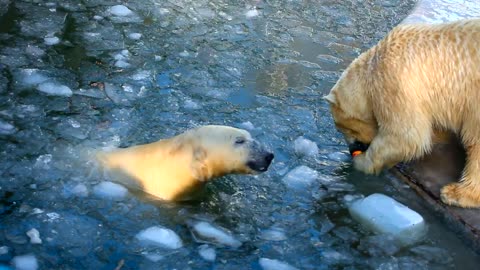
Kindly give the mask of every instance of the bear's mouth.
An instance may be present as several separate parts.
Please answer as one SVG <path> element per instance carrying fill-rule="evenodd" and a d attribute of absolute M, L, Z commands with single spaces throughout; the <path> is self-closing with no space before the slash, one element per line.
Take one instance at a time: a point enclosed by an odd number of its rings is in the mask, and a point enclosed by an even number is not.
<path fill-rule="evenodd" d="M 274 157 L 273 153 L 268 153 L 262 158 L 248 161 L 247 164 L 248 167 L 253 170 L 259 172 L 263 172 L 267 171 Z"/>
<path fill-rule="evenodd" d="M 370 144 L 363 143 L 359 141 L 352 142 L 354 143 L 349 144 L 349 151 L 351 155 L 355 152 L 358 151 L 364 152 L 368 149 L 369 145 Z"/>

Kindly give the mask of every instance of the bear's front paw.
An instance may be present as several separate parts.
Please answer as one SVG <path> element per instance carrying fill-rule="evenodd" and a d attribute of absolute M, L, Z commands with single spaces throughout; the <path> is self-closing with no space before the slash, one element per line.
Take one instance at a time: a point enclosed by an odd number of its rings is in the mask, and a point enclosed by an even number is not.
<path fill-rule="evenodd" d="M 480 195 L 477 191 L 480 189 L 465 186 L 460 183 L 453 183 L 443 187 L 441 190 L 441 199 L 444 204 L 462 207 L 467 208 L 473 208 L 480 207 Z"/>
<path fill-rule="evenodd" d="M 367 174 L 377 174 L 380 172 L 378 168 L 376 168 L 374 162 L 373 164 L 372 160 L 367 157 L 366 153 L 363 153 L 353 158 L 353 162 L 354 168 Z"/>

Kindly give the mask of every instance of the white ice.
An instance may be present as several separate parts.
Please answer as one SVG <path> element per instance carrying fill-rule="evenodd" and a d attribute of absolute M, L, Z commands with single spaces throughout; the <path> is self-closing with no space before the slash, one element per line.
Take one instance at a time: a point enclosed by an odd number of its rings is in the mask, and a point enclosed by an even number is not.
<path fill-rule="evenodd" d="M 255 128 L 255 126 L 249 121 L 245 121 L 247 122 L 243 122 L 239 124 L 239 128 L 245 129 L 248 130 L 254 130 Z"/>
<path fill-rule="evenodd" d="M 47 45 L 55 45 L 60 43 L 60 39 L 58 37 L 52 36 L 48 36 L 44 38 L 44 43 Z"/>
<path fill-rule="evenodd" d="M 15 126 L 14 126 L 11 124 L 2 120 L 0 120 L 0 135 L 9 135 L 15 133 L 16 129 Z"/>
<path fill-rule="evenodd" d="M 109 11 L 112 15 L 117 16 L 128 16 L 133 14 L 133 12 L 127 7 L 123 5 L 117 5 L 110 7 Z"/>
<path fill-rule="evenodd" d="M 262 239 L 272 241 L 282 241 L 287 239 L 286 235 L 284 230 L 280 228 L 271 228 L 261 232 L 259 236 Z"/>
<path fill-rule="evenodd" d="M 188 99 L 186 100 L 185 100 L 184 104 L 184 108 L 194 110 L 200 109 L 202 107 L 197 103 L 192 100 Z"/>
<path fill-rule="evenodd" d="M 303 137 L 304 136 L 299 136 L 294 142 L 294 148 L 296 153 L 300 155 L 310 156 L 314 156 L 318 155 L 319 151 L 318 147 L 316 143 Z"/>
<path fill-rule="evenodd" d="M 78 184 L 73 187 L 69 191 L 72 195 L 80 197 L 87 197 L 89 193 L 87 187 L 83 184 L 79 183 L 81 184 Z"/>
<path fill-rule="evenodd" d="M 235 239 L 231 234 L 224 229 L 213 225 L 209 223 L 204 221 L 200 221 L 193 225 L 193 230 L 196 235 L 202 241 L 210 242 L 236 248 L 240 247 L 243 244 L 239 240 Z"/>
<path fill-rule="evenodd" d="M 104 181 L 94 186 L 93 190 L 94 194 L 100 197 L 108 198 L 117 199 L 123 198 L 128 192 L 128 190 L 123 186 L 119 184 L 107 181 Z"/>
<path fill-rule="evenodd" d="M 114 65 L 119 68 L 126 68 L 130 67 L 130 64 L 127 62 L 123 60 L 119 60 L 117 61 L 116 61 Z"/>
<path fill-rule="evenodd" d="M 163 259 L 165 257 L 162 255 L 157 253 L 143 252 L 142 251 L 142 255 L 143 255 L 149 260 L 153 262 L 157 262 Z"/>
<path fill-rule="evenodd" d="M 288 187 L 296 189 L 304 189 L 311 185 L 319 176 L 318 172 L 304 165 L 300 165 L 289 172 L 282 180 Z"/>
<path fill-rule="evenodd" d="M 7 246 L 0 246 L 0 255 L 3 255 L 8 253 L 9 251 L 9 247 Z"/>
<path fill-rule="evenodd" d="M 141 242 L 147 244 L 151 244 L 170 249 L 177 249 L 182 247 L 183 245 L 182 241 L 178 235 L 173 231 L 169 229 L 163 227 L 157 226 L 152 226 L 138 233 L 135 237 Z"/>
<path fill-rule="evenodd" d="M 47 213 L 46 215 L 48 219 L 49 222 L 51 222 L 59 219 L 60 217 L 60 215 L 58 213 L 54 212 L 49 212 L 51 213 Z"/>
<path fill-rule="evenodd" d="M 290 265 L 284 262 L 274 259 L 264 258 L 260 258 L 259 261 L 259 263 L 263 270 L 296 270 L 297 268 Z"/>
<path fill-rule="evenodd" d="M 36 69 L 21 69 L 19 73 L 19 77 L 18 79 L 22 84 L 27 85 L 36 85 L 46 81 L 49 79 L 47 76 L 43 75 L 41 70 Z"/>
<path fill-rule="evenodd" d="M 260 13 L 259 12 L 257 9 L 250 9 L 252 10 L 248 10 L 245 14 L 245 15 L 247 18 L 251 18 L 254 17 L 259 16 Z"/>
<path fill-rule="evenodd" d="M 140 33 L 130 33 L 129 35 L 128 33 L 128 38 L 132 39 L 133 40 L 139 40 L 142 36 L 142 34 Z"/>
<path fill-rule="evenodd" d="M 406 206 L 387 196 L 382 194 L 375 193 L 365 198 L 354 201 L 349 207 L 349 211 L 353 218 L 368 228 L 377 233 L 392 235 L 403 243 L 409 244 L 417 241 L 422 238 L 426 231 L 426 225 L 424 220 L 421 215 Z"/>
<path fill-rule="evenodd" d="M 216 253 L 215 249 L 205 244 L 198 247 L 198 250 L 199 254 L 204 260 L 212 262 L 215 261 L 216 257 Z"/>
<path fill-rule="evenodd" d="M 40 91 L 50 95 L 62 96 L 69 97 L 73 95 L 72 91 L 69 87 L 55 83 L 51 82 L 45 82 L 38 85 L 37 89 Z"/>
<path fill-rule="evenodd" d="M 347 154 L 343 152 L 332 152 L 334 153 L 329 153 L 327 156 L 330 160 L 344 162 L 350 161 L 351 159 L 351 157 Z"/>
<path fill-rule="evenodd" d="M 27 235 L 30 239 L 30 243 L 35 244 L 42 244 L 42 240 L 41 240 L 39 231 L 37 229 L 33 228 L 25 233 L 27 234 Z"/>
<path fill-rule="evenodd" d="M 37 260 L 35 256 L 30 254 L 26 254 L 28 255 L 15 256 L 12 260 L 12 264 L 16 270 L 34 270 L 38 269 L 38 264 Z"/>
<path fill-rule="evenodd" d="M 26 48 L 26 52 L 31 55 L 36 57 L 40 57 L 44 55 L 45 53 L 45 51 L 44 50 L 39 48 L 38 46 L 28 44 Z"/>

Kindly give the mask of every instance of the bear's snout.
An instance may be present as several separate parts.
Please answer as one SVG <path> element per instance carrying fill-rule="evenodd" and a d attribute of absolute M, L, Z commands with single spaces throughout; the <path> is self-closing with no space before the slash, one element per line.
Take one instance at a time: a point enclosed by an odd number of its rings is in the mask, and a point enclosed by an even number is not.
<path fill-rule="evenodd" d="M 251 150 L 249 157 L 249 159 L 247 162 L 247 166 L 251 169 L 258 172 L 266 172 L 271 163 L 274 158 L 274 154 L 258 143 L 258 142 L 254 141 L 252 145 Z"/>
<path fill-rule="evenodd" d="M 364 152 L 368 150 L 369 145 L 361 142 L 360 141 L 356 141 L 353 143 L 349 144 L 349 150 L 350 154 L 353 154 L 353 152 L 358 151 Z"/>

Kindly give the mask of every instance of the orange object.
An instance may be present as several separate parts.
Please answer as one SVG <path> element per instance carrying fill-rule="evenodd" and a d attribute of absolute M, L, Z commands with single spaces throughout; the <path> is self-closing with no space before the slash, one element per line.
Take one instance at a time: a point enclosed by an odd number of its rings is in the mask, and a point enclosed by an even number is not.
<path fill-rule="evenodd" d="M 352 153 L 352 157 L 356 157 L 358 155 L 362 154 L 362 151 L 358 150 L 353 152 Z"/>

